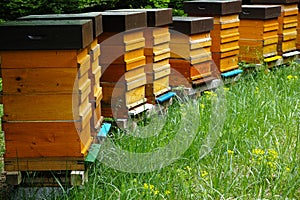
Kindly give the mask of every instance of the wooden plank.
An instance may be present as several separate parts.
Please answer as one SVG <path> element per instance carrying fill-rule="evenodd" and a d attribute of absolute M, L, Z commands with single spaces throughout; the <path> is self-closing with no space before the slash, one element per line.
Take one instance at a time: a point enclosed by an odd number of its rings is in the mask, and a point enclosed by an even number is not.
<path fill-rule="evenodd" d="M 137 49 L 130 51 L 125 51 L 125 47 L 123 46 L 102 46 L 103 50 L 101 51 L 103 52 L 100 57 L 100 65 L 107 63 L 110 64 L 125 64 L 134 58 L 144 56 L 144 49 L 142 48 Z"/>
<path fill-rule="evenodd" d="M 192 65 L 190 69 L 190 77 L 192 81 L 193 79 L 193 81 L 198 79 L 206 77 L 212 75 L 212 71 L 211 66 L 212 62 L 210 61 L 205 61 L 207 62 L 202 62 L 195 65 Z"/>
<path fill-rule="evenodd" d="M 58 51 L 54 50 L 45 51 L 47 50 L 39 51 L 27 50 L 29 51 L 1 51 L 0 54 L 2 58 L 2 68 L 11 68 L 15 69 L 26 68 L 77 68 L 77 57 L 80 52 L 73 50 L 62 50 Z M 86 56 L 86 51 L 82 53 Z"/>
<path fill-rule="evenodd" d="M 239 40 L 234 40 L 236 41 L 233 41 L 225 43 L 218 44 L 214 44 L 214 41 L 211 47 L 211 52 L 226 52 L 235 50 L 239 49 Z M 237 37 L 239 37 L 238 35 Z"/>
<path fill-rule="evenodd" d="M 5 158 L 4 161 L 4 165 L 5 171 L 14 171 L 18 170 L 23 171 L 55 171 L 76 170 L 85 170 L 84 161 L 82 157 L 39 157 L 37 158 Z"/>
<path fill-rule="evenodd" d="M 54 122 L 7 122 L 3 123 L 3 130 L 5 134 L 6 147 L 5 158 L 28 158 L 51 157 L 82 157 L 81 150 L 79 133 L 76 130 L 74 121 L 66 122 Z"/>
<path fill-rule="evenodd" d="M 230 70 L 238 68 L 238 54 L 234 54 L 230 56 L 226 57 L 224 57 L 223 53 L 212 53 L 212 57 L 214 61 L 220 72 L 230 71 Z M 230 51 L 234 53 L 236 51 Z"/>
<path fill-rule="evenodd" d="M 46 94 L 48 95 L 40 94 L 41 95 L 36 94 L 26 95 L 3 95 L 4 112 L 3 121 L 21 121 L 44 120 L 78 120 L 79 118 L 78 107 L 79 103 L 78 102 L 79 96 L 75 94 Z"/>
<path fill-rule="evenodd" d="M 9 68 L 11 69 L 1 68 L 2 72 L 4 76 L 3 79 L 3 90 L 4 94 L 19 94 L 42 93 L 54 93 L 58 94 L 67 93 L 73 93 L 74 84 L 77 74 L 77 68 L 23 68 L 15 69 Z"/>
<path fill-rule="evenodd" d="M 103 73 L 101 77 L 101 82 L 119 82 L 117 81 L 126 82 L 135 79 L 134 77 L 141 76 L 139 75 L 144 74 L 145 70 L 144 66 L 142 65 L 135 67 L 132 69 L 128 71 L 126 70 L 126 66 L 122 65 L 116 65 L 112 64 L 103 71 Z M 142 63 L 144 63 L 143 61 Z"/>
<path fill-rule="evenodd" d="M 116 105 L 120 105 L 123 107 L 139 101 L 145 98 L 145 81 L 146 77 L 142 79 L 137 81 L 137 83 L 133 83 L 137 87 L 133 89 L 129 90 L 128 89 L 126 84 L 122 83 L 115 83 L 101 82 L 101 84 L 103 92 L 103 98 L 101 102 L 111 105 L 116 106 Z M 139 86 L 137 85 L 142 84 Z"/>
<path fill-rule="evenodd" d="M 125 46 L 125 51 L 126 49 L 126 45 L 134 43 L 137 43 L 141 41 L 145 41 L 144 34 L 143 30 L 129 30 L 131 31 L 121 32 L 122 33 L 114 32 L 105 32 L 101 34 L 98 40 L 99 45 L 100 44 L 102 50 L 102 45 L 105 46 Z"/>

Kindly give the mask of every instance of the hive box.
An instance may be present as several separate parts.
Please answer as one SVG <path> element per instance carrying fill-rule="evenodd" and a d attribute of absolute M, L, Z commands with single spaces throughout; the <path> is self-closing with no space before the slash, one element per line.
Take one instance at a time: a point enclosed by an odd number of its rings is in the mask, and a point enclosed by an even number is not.
<path fill-rule="evenodd" d="M 145 103 L 145 93 L 146 75 L 144 71 L 144 66 L 146 63 L 146 59 L 144 55 L 145 39 L 143 34 L 143 30 L 147 25 L 146 16 L 146 12 L 129 12 L 121 11 L 117 12 L 111 11 L 102 12 L 104 32 L 99 38 L 101 49 L 100 64 L 102 67 L 102 74 L 100 82 L 103 90 L 103 98 L 101 104 L 102 113 L 104 117 L 128 118 L 128 113 L 131 108 Z M 115 116 L 114 114 L 114 108 L 119 110 Z"/>
<path fill-rule="evenodd" d="M 209 76 L 212 74 L 211 64 L 212 62 L 211 51 L 210 53 L 211 41 L 210 32 L 213 28 L 213 17 L 173 17 L 173 22 L 172 29 L 175 31 L 171 31 L 171 40 L 170 44 L 171 50 L 171 57 L 170 61 L 172 72 L 170 79 L 171 86 L 183 85 L 188 87 L 197 83 L 202 83 L 204 82 L 199 80 Z"/>
<path fill-rule="evenodd" d="M 23 17 L 17 19 L 20 20 L 76 20 L 80 20 L 87 19 L 92 20 L 93 24 L 93 36 L 94 42 L 90 46 L 89 54 L 91 55 L 90 69 L 88 71 L 89 77 L 91 81 L 91 90 L 89 96 L 90 101 L 92 104 L 92 111 L 93 115 L 91 121 L 91 127 L 93 131 L 98 132 L 101 124 L 101 117 L 98 116 L 101 112 L 100 107 L 101 103 L 97 101 L 101 101 L 102 95 L 102 90 L 100 86 L 101 67 L 99 65 L 100 47 L 97 43 L 99 35 L 103 32 L 102 21 L 102 16 L 100 12 L 88 12 L 90 13 L 67 14 L 58 14 L 36 15 L 30 15 Z M 96 114 L 93 113 L 98 113 Z"/>
<path fill-rule="evenodd" d="M 88 54 L 89 48 L 93 40 L 93 28 L 91 20 L 64 20 L 58 21 L 44 20 L 42 21 L 20 21 L 3 23 L 0 27 L 1 69 L 3 76 L 3 98 L 4 104 L 3 129 L 5 133 L 5 143 L 6 147 L 5 160 L 5 167 L 7 171 L 19 170 L 23 171 L 34 170 L 84 170 L 84 159 L 92 141 L 90 128 L 91 108 L 88 97 L 91 90 L 91 81 L 88 76 L 91 60 Z M 9 33 L 15 37 L 8 37 Z"/>
<path fill-rule="evenodd" d="M 277 32 L 279 27 L 278 18 L 281 13 L 281 5 L 242 5 L 242 11 L 240 14 L 240 28 L 239 26 L 240 39 L 239 43 L 240 47 L 240 52 L 239 57 L 241 61 L 260 63 L 266 58 L 268 57 L 277 55 L 278 36 Z"/>

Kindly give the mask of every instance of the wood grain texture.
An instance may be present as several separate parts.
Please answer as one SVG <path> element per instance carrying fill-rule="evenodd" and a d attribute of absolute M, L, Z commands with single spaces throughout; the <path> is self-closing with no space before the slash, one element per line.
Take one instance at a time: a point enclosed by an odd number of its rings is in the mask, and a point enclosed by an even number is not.
<path fill-rule="evenodd" d="M 82 156 L 80 157 L 48 157 L 26 158 L 4 158 L 4 167 L 6 171 L 57 171 L 64 170 L 62 171 L 69 170 L 85 170 L 84 159 Z"/>

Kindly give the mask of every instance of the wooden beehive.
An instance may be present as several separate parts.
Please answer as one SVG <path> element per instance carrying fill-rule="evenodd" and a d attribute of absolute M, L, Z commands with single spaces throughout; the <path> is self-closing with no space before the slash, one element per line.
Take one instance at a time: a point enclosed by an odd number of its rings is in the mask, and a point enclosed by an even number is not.
<path fill-rule="evenodd" d="M 281 5 L 242 5 L 242 11 L 240 14 L 240 28 L 239 26 L 240 39 L 239 43 L 240 47 L 240 52 L 239 57 L 240 61 L 251 63 L 260 63 L 266 58 L 277 55 L 278 34 L 277 33 L 279 27 L 278 18 L 281 13 Z"/>
<path fill-rule="evenodd" d="M 100 36 L 99 41 L 101 47 L 100 64 L 102 67 L 102 75 L 100 81 L 103 92 L 103 98 L 101 102 L 102 115 L 106 117 L 123 118 L 128 118 L 128 112 L 135 107 L 141 106 L 146 102 L 145 95 L 146 76 L 144 67 L 146 63 L 146 59 L 144 55 L 145 39 L 143 35 L 143 30 L 146 26 L 146 16 L 145 12 L 111 12 L 102 12 L 104 33 Z"/>
<path fill-rule="evenodd" d="M 239 17 L 238 15 L 241 10 L 241 1 L 233 0 L 222 0 L 216 1 L 200 0 L 195 1 L 188 1 L 184 2 L 184 9 L 186 13 L 190 16 L 207 16 L 214 17 L 214 27 L 211 33 L 212 43 L 211 47 L 212 57 L 214 62 L 218 68 L 219 71 L 222 72 L 230 71 L 238 68 L 238 64 L 239 42 L 239 34 L 238 30 L 239 24 Z"/>
<path fill-rule="evenodd" d="M 260 0 L 251 0 L 252 3 L 263 4 L 280 4 L 281 6 L 281 14 L 278 18 L 279 27 L 278 30 L 278 42 L 277 51 L 279 55 L 295 50 L 296 48 L 297 29 L 298 23 L 298 6 L 299 0 L 278 0 L 274 1 Z"/>
<path fill-rule="evenodd" d="M 171 40 L 170 44 L 171 50 L 171 57 L 170 62 L 172 70 L 171 81 L 170 81 L 172 86 L 184 85 L 184 86 L 188 87 L 202 83 L 213 74 L 211 66 L 212 62 L 211 52 L 211 48 L 212 40 L 211 42 L 210 32 L 213 28 L 213 17 L 173 17 L 173 22 L 171 34 Z"/>
<path fill-rule="evenodd" d="M 98 132 L 102 122 L 101 111 L 102 88 L 100 87 L 101 67 L 99 66 L 100 46 L 98 43 L 98 38 L 103 31 L 102 22 L 102 16 L 100 12 L 88 12 L 90 13 L 66 14 L 58 14 L 36 15 L 28 15 L 17 19 L 20 20 L 81 20 L 85 19 L 92 20 L 93 24 L 93 41 L 91 45 L 89 45 L 89 50 L 88 54 L 90 55 L 90 67 L 88 71 L 88 76 L 91 81 L 91 91 L 89 95 L 89 99 L 92 106 L 91 129 L 93 137 Z"/>
<path fill-rule="evenodd" d="M 172 23 L 172 8 L 163 8 L 159 9 L 155 8 L 153 9 L 127 9 L 111 10 L 111 12 L 145 12 L 147 16 L 147 28 L 143 29 L 144 34 L 145 42 L 144 54 L 146 58 L 146 62 L 145 71 L 147 78 L 146 88 L 145 93 L 148 103 L 156 104 L 156 98 L 165 93 L 170 91 L 169 83 L 170 67 L 168 59 L 170 58 L 170 47 L 169 49 L 170 35 L 168 25 Z"/>
<path fill-rule="evenodd" d="M 4 113 L 2 126 L 5 133 L 5 139 L 6 151 L 4 157 L 6 171 L 67 170 L 84 170 L 84 159 L 92 141 L 90 128 L 91 104 L 88 97 L 91 90 L 91 81 L 88 76 L 88 71 L 90 67 L 90 56 L 88 52 L 93 40 L 93 26 L 91 20 L 67 20 L 55 21 L 48 20 L 44 21 L 18 21 L 8 22 L 0 25 L 1 70 L 2 72 Z"/>

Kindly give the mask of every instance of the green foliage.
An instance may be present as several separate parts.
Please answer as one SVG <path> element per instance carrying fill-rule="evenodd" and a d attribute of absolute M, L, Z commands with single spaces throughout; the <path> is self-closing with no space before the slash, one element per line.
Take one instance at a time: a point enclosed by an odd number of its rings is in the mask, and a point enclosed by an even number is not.
<path fill-rule="evenodd" d="M 183 0 L 142 0 L 138 1 L 124 0 L 50 0 L 3 0 L 0 3 L 0 22 L 1 24 L 1 19 L 6 20 L 14 20 L 19 17 L 28 15 L 33 14 L 39 14 L 62 13 L 74 13 L 90 11 L 100 11 L 112 9 L 127 8 L 173 8 L 173 15 L 180 16 L 184 15 L 183 6 Z"/>

